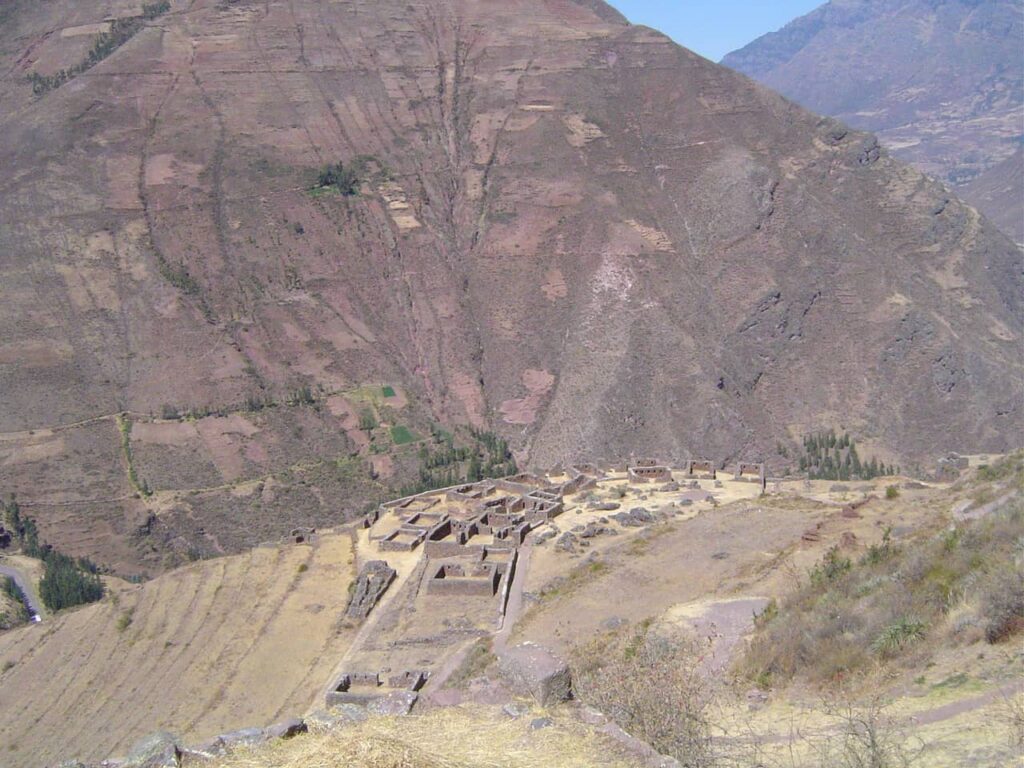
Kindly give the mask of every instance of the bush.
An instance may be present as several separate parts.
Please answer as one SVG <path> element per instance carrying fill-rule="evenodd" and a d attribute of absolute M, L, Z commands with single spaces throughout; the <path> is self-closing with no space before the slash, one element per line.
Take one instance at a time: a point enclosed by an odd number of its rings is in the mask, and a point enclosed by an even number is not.
<path fill-rule="evenodd" d="M 133 612 L 130 610 L 122 613 L 118 618 L 116 624 L 116 628 L 118 632 L 123 632 L 132 624 L 133 618 Z"/>
<path fill-rule="evenodd" d="M 378 425 L 378 421 L 376 416 L 372 409 L 369 408 L 365 408 L 360 411 L 358 425 L 359 429 L 368 432 L 374 430 Z"/>
<path fill-rule="evenodd" d="M 690 643 L 681 638 L 660 635 L 650 630 L 649 623 L 644 622 L 636 630 L 606 635 L 579 648 L 574 655 L 573 666 L 574 689 L 580 698 L 601 710 L 628 732 L 647 742 L 659 752 L 676 758 L 688 766 L 699 768 L 714 764 L 708 710 L 711 700 L 707 679 L 696 670 L 697 653 Z"/>
<path fill-rule="evenodd" d="M 1024 628 L 1024 576 L 1014 568 L 1007 567 L 994 574 L 991 581 L 982 598 L 982 612 L 985 617 L 985 638 L 990 643 L 1001 642 Z"/>
<path fill-rule="evenodd" d="M 156 18 L 170 10 L 170 2 L 167 0 L 161 0 L 158 2 L 143 4 L 142 9 L 142 17 L 148 20 L 151 20 Z"/>
<path fill-rule="evenodd" d="M 872 649 L 882 655 L 893 655 L 909 643 L 924 638 L 926 626 L 923 621 L 910 617 L 904 617 L 886 627 L 873 643 Z"/>
<path fill-rule="evenodd" d="M 890 500 L 898 498 L 900 494 L 898 487 L 895 485 L 890 485 L 886 487 L 885 498 Z"/>
<path fill-rule="evenodd" d="M 341 161 L 321 170 L 318 177 L 317 186 L 322 188 L 333 187 L 344 196 L 352 196 L 359 193 L 361 169 L 353 166 L 345 167 Z"/>

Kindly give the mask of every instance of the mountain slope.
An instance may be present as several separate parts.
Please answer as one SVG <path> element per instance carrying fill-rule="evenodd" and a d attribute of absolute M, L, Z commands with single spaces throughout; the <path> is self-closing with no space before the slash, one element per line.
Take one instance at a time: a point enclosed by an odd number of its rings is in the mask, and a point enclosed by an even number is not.
<path fill-rule="evenodd" d="M 7 453 L 0 480 L 29 506 L 42 480 L 61 472 L 63 493 L 32 510 L 50 541 L 105 515 L 100 535 L 131 537 L 149 513 L 181 537 L 211 535 L 211 528 L 317 509 L 322 520 L 346 508 L 346 486 L 322 486 L 318 475 L 296 478 L 293 465 L 373 450 L 341 436 L 352 407 L 307 409 L 301 419 L 237 416 L 240 402 L 269 396 L 282 403 L 296 391 L 349 392 L 376 382 L 402 384 L 415 419 L 488 427 L 508 437 L 525 465 L 642 452 L 665 456 L 764 457 L 782 466 L 774 446 L 817 426 L 844 425 L 887 455 L 915 461 L 947 449 L 1001 450 L 1019 439 L 1022 311 L 1019 255 L 1010 242 L 937 184 L 886 156 L 869 136 L 848 132 L 614 14 L 603 4 L 560 0 L 381 2 L 172 2 L 92 66 L 35 96 L 27 76 L 50 77 L 87 59 L 103 20 L 139 13 L 122 0 L 12 5 L 0 36 L 0 136 L 0 230 L 7 259 L 0 261 L 0 425 Z M 232 412 L 195 423 L 210 452 L 226 451 L 167 508 L 133 496 L 120 468 L 114 422 L 91 423 L 75 445 L 59 431 L 41 448 L 37 430 L 127 411 L 151 419 L 168 406 Z M 360 170 L 359 195 L 314 188 L 319 170 L 340 161 Z M 301 495 L 286 497 L 257 481 L 249 465 L 267 466 Z M 215 522 L 201 505 L 209 492 L 230 520 Z M 183 441 L 177 461 L 200 459 Z M 183 436 L 146 434 L 169 445 Z"/>
<path fill-rule="evenodd" d="M 855 127 L 877 132 L 884 145 L 928 174 L 959 186 L 1012 156 L 1024 133 L 1024 4 L 1019 0 L 835 0 L 725 56 L 722 63 L 746 74 L 819 113 L 832 115 Z M 958 187 L 961 194 L 999 224 L 1001 209 L 1013 209 L 1011 225 L 1004 230 L 1015 237 L 1024 214 L 1024 188 L 1018 182 L 1011 192 L 994 203 L 968 186 Z"/>
<path fill-rule="evenodd" d="M 960 189 L 963 198 L 979 209 L 993 222 L 1020 244 L 1024 244 L 1024 151 L 1019 147 L 1014 154 L 980 174 Z"/>

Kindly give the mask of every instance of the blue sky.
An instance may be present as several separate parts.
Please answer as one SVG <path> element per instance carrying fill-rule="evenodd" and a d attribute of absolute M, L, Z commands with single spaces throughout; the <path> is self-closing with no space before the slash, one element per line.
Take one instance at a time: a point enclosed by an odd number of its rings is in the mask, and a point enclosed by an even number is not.
<path fill-rule="evenodd" d="M 767 32 L 777 30 L 793 19 L 823 4 L 826 0 L 608 0 L 611 4 L 632 22 L 660 30 L 682 45 L 714 61 L 720 60 L 725 54 L 742 46 Z"/>

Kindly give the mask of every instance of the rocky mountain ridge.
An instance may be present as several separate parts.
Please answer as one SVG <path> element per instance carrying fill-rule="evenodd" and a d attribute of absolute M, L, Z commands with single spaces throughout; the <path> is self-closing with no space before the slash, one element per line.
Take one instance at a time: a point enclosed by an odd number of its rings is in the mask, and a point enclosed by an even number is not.
<path fill-rule="evenodd" d="M 1019 182 L 1019 148 L 1024 137 L 1024 4 L 1017 0 L 834 0 L 725 56 L 721 63 L 745 73 L 815 112 L 830 115 L 858 128 L 873 131 L 893 154 L 954 188 L 1020 243 L 1024 242 L 1024 186 Z M 1018 180 L 996 200 L 970 182 L 1003 163 L 1017 164 Z"/>

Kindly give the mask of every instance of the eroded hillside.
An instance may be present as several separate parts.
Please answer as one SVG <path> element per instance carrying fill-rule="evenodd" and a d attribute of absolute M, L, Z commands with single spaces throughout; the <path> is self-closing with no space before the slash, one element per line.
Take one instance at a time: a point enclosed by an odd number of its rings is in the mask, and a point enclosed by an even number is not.
<path fill-rule="evenodd" d="M 396 385 L 405 404 L 390 425 L 428 433 L 434 421 L 491 430 L 508 438 L 522 463 L 543 466 L 578 457 L 621 456 L 641 448 L 668 457 L 763 458 L 813 428 L 844 425 L 894 458 L 923 459 L 945 448 L 1004 450 L 1020 431 L 1021 276 L 1014 246 L 939 186 L 885 156 L 872 138 L 819 119 L 598 4 L 560 0 L 384 2 L 174 2 L 140 9 L 124 1 L 6 5 L 1 42 L 0 236 L 6 257 L 0 265 L 0 422 L 4 451 L 0 488 L 16 492 L 48 538 L 71 550 L 83 540 L 116 542 L 106 562 L 159 568 L 161 542 L 200 542 L 227 552 L 286 531 L 300 513 L 319 523 L 355 511 L 387 490 L 366 484 L 378 444 L 357 435 L 362 386 Z M 320 173 L 338 162 L 358 173 L 353 187 L 317 186 Z M 395 485 L 416 472 L 415 453 L 394 463 Z"/>

